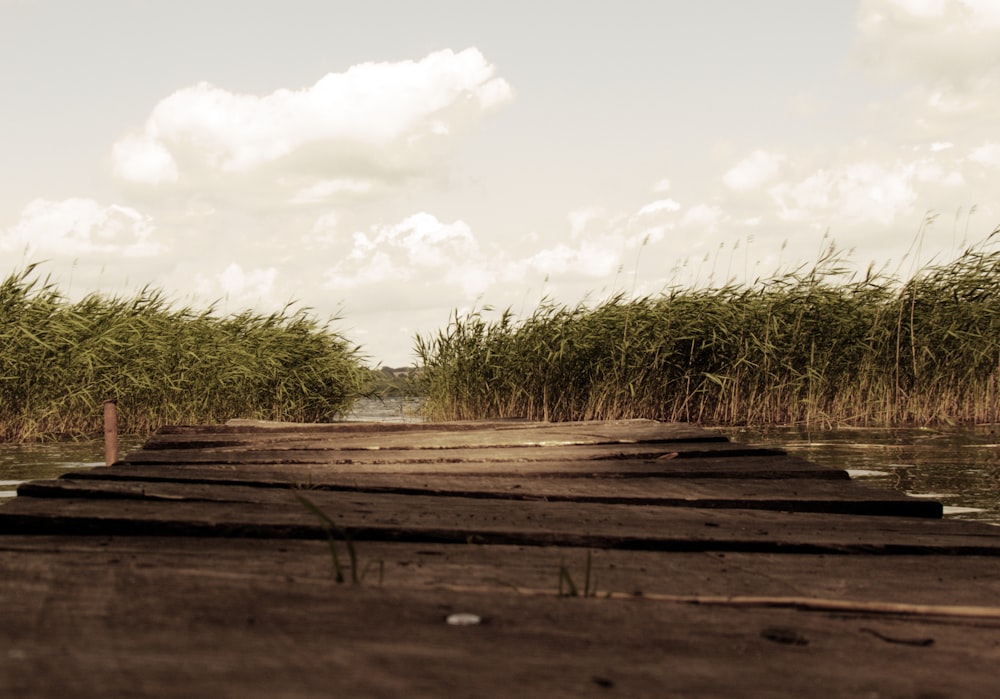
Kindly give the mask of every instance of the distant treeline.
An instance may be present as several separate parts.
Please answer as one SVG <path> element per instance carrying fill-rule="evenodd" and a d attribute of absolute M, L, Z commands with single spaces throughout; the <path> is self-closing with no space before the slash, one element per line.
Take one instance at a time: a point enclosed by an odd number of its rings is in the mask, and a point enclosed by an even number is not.
<path fill-rule="evenodd" d="M 413 367 L 401 367 L 395 368 L 383 366 L 377 369 L 371 369 L 369 388 L 369 394 L 377 397 L 384 398 L 417 397 L 420 393 L 419 372 Z"/>
<path fill-rule="evenodd" d="M 69 303 L 48 280 L 39 280 L 31 266 L 0 283 L 0 440 L 17 440 L 100 432 L 103 401 L 117 399 L 122 432 L 145 434 L 166 423 L 216 423 L 234 417 L 298 421 L 324 421 L 344 415 L 369 384 L 370 374 L 353 345 L 302 309 L 264 315 L 247 312 L 222 317 L 210 309 L 173 308 L 160 291 L 144 289 L 130 299 L 91 295 L 76 303 Z"/>
<path fill-rule="evenodd" d="M 747 286 L 735 285 L 706 289 L 671 289 L 659 295 L 633 300 L 618 295 L 593 307 L 544 303 L 524 320 L 517 321 L 509 311 L 488 322 L 480 312 L 457 316 L 437 336 L 417 338 L 428 415 L 441 419 L 521 417 L 544 420 L 605 419 L 639 417 L 718 424 L 812 423 L 895 424 L 998 421 L 1000 412 L 1000 228 L 985 241 L 969 249 L 950 263 L 924 267 L 906 281 L 870 270 L 863 276 L 849 272 L 832 249 L 815 264 Z"/>

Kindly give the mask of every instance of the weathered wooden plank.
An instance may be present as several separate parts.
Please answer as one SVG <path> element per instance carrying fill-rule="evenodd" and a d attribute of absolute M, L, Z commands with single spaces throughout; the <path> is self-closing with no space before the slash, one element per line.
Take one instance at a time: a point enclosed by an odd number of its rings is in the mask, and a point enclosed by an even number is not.
<path fill-rule="evenodd" d="M 1000 557 L 819 554 L 630 551 L 539 547 L 365 541 L 355 544 L 360 567 L 370 566 L 363 585 L 427 589 L 475 588 L 508 594 L 522 589 L 558 593 L 561 566 L 582 588 L 588 557 L 591 562 L 591 584 L 603 592 L 655 596 L 757 596 L 836 599 L 859 602 L 1000 607 Z M 203 571 L 205 575 L 228 576 L 235 584 L 262 578 L 284 578 L 299 581 L 329 581 L 334 574 L 327 543 L 307 540 L 250 540 L 210 538 L 64 537 L 8 535 L 0 538 L 0 581 L 48 579 L 57 574 L 51 569 L 64 569 L 69 580 L 91 580 L 90 570 L 110 571 L 138 567 L 152 577 L 160 571 Z M 380 584 L 377 566 L 381 562 L 383 576 Z"/>
<path fill-rule="evenodd" d="M 400 429 L 384 429 L 380 423 L 337 423 L 264 429 L 218 426 L 208 430 L 162 431 L 150 438 L 144 449 L 167 449 L 203 448 L 208 445 L 232 447 L 247 446 L 257 448 L 264 444 L 303 443 L 310 448 L 323 449 L 444 449 L 464 447 L 530 447 L 685 442 L 726 442 L 726 438 L 720 434 L 682 423 L 664 423 L 647 420 L 629 420 L 604 422 L 548 423 L 460 423 L 402 425 Z"/>
<path fill-rule="evenodd" d="M 575 431 L 592 433 L 596 431 L 605 435 L 633 439 L 637 436 L 650 435 L 655 439 L 675 439 L 688 440 L 697 438 L 724 439 L 718 432 L 686 422 L 674 422 L 645 419 L 601 420 L 550 422 L 515 419 L 399 423 L 352 421 L 324 423 L 296 423 L 233 419 L 223 425 L 184 427 L 164 427 L 159 434 L 262 433 L 276 434 L 301 432 L 314 433 L 330 432 L 342 434 L 357 433 L 377 434 L 430 432 L 435 433 L 471 433 L 509 431 L 520 432 L 527 430 L 538 433 Z"/>
<path fill-rule="evenodd" d="M 326 535 L 315 517 L 303 505 L 298 496 L 306 496 L 355 539 L 445 542 L 471 542 L 651 550 L 698 550 L 915 553 L 937 552 L 966 555 L 1000 555 L 1000 530 L 986 525 L 933 519 L 829 515 L 764 511 L 567 502 L 501 501 L 487 499 L 314 490 L 294 491 L 234 486 L 220 487 L 200 486 L 198 499 L 190 499 L 179 484 L 118 482 L 119 490 L 103 494 L 115 500 L 64 498 L 54 507 L 48 498 L 19 497 L 0 509 L 0 533 L 32 533 L 312 538 Z M 95 495 L 93 491 L 79 493 L 84 497 Z"/>
<path fill-rule="evenodd" d="M 817 481 L 761 479 L 625 479 L 613 473 L 566 477 L 483 474 L 408 474 L 320 472 L 308 479 L 295 469 L 273 470 L 263 479 L 241 469 L 238 474 L 213 472 L 198 474 L 196 469 L 148 467 L 103 469 L 67 474 L 57 481 L 23 485 L 21 494 L 38 497 L 58 497 L 61 490 L 71 497 L 90 492 L 94 494 L 128 492 L 146 488 L 145 483 L 172 483 L 191 498 L 198 498 L 198 486 L 248 486 L 274 488 L 308 487 L 313 489 L 453 497 L 607 503 L 712 508 L 753 509 L 921 517 L 942 517 L 942 505 L 934 501 L 912 498 L 890 491 L 835 481 Z"/>
<path fill-rule="evenodd" d="M 252 478 L 296 478 L 303 483 L 320 481 L 329 474 L 368 473 L 395 474 L 425 474 L 521 476 L 578 477 L 587 475 L 626 478 L 729 478 L 850 480 L 847 471 L 825 467 L 795 456 L 702 457 L 697 459 L 610 459 L 546 461 L 387 460 L 334 459 L 319 464 L 314 460 L 287 460 L 281 455 L 264 453 L 225 463 L 225 456 L 207 455 L 207 462 L 180 459 L 164 463 L 154 462 L 142 463 L 120 462 L 105 472 L 126 478 L 141 474 L 153 479 L 158 474 L 178 480 L 212 474 L 231 479 Z M 189 452 L 192 456 L 202 452 Z"/>
<path fill-rule="evenodd" d="M 428 473 L 550 474 L 615 473 L 624 476 L 790 478 L 807 478 L 849 480 L 846 471 L 817 465 L 804 459 L 764 449 L 742 448 L 722 443 L 722 449 L 689 449 L 678 451 L 649 452 L 647 448 L 635 454 L 619 450 L 609 451 L 546 449 L 515 449 L 447 450 L 265 450 L 241 451 L 225 449 L 171 450 L 141 450 L 127 455 L 114 466 L 202 466 L 227 465 L 247 469 L 271 466 L 294 467 L 298 470 L 312 467 L 313 471 L 333 470 L 339 472 Z"/>
<path fill-rule="evenodd" d="M 389 444 L 349 438 L 335 439 L 325 436 L 314 439 L 301 435 L 279 439 L 260 439 L 256 441 L 204 441 L 175 448 L 172 443 L 148 443 L 138 452 L 150 458 L 163 459 L 165 453 L 174 459 L 192 458 L 191 452 L 222 452 L 232 454 L 253 454 L 259 452 L 334 452 L 352 455 L 359 459 L 368 458 L 438 460 L 451 459 L 517 461 L 572 459 L 603 459 L 655 457 L 667 454 L 691 455 L 696 459 L 699 455 L 713 453 L 739 455 L 746 454 L 777 455 L 786 453 L 783 449 L 740 445 L 717 439 L 626 443 L 622 442 L 607 442 L 571 444 L 542 443 L 488 444 L 486 436 L 475 433 L 480 445 L 434 443 L 428 439 L 429 447 L 404 443 Z"/>
<path fill-rule="evenodd" d="M 398 462 L 423 463 L 468 461 L 474 462 L 581 461 L 628 459 L 737 457 L 746 456 L 782 456 L 785 450 L 718 442 L 666 442 L 662 443 L 578 445 L 542 445 L 430 447 L 426 448 L 363 446 L 344 442 L 296 440 L 279 443 L 265 442 L 249 444 L 219 446 L 213 443 L 178 449 L 158 447 L 140 449 L 121 458 L 121 463 L 174 463 L 219 461 L 233 463 L 247 461 L 277 460 L 288 462 L 334 463 L 347 462 L 386 463 Z"/>
<path fill-rule="evenodd" d="M 568 599 L 490 592 L 337 585 L 329 579 L 305 578 L 272 571 L 254 574 L 199 565 L 194 561 L 154 564 L 115 553 L 106 557 L 54 557 L 29 570 L 8 567 L 0 577 L 0 598 L 19 600 L 6 608 L 0 631 L 0 689 L 4 696 L 58 697 L 155 696 L 215 697 L 334 696 L 398 697 L 491 696 L 500 688 L 546 697 L 630 696 L 725 696 L 740 692 L 764 696 L 814 696 L 819 686 L 824 696 L 991 696 L 995 688 L 996 624 L 853 614 L 833 614 L 777 609 L 738 609 L 632 600 Z M 469 627 L 449 626 L 444 620 L 454 612 L 475 612 L 485 623 Z"/>

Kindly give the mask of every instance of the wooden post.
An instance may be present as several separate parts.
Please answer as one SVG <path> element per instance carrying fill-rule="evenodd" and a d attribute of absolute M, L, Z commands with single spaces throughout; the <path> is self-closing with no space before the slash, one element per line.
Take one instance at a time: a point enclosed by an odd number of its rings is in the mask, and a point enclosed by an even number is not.
<path fill-rule="evenodd" d="M 110 466 L 117 460 L 118 448 L 117 405 L 115 400 L 109 400 L 104 402 L 104 433 L 105 455 L 105 465 Z"/>

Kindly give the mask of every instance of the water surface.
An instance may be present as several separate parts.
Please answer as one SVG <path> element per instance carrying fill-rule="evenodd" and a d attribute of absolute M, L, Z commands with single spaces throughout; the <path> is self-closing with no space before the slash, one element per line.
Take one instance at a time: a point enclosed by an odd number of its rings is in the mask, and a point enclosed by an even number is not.
<path fill-rule="evenodd" d="M 1000 524 L 1000 438 L 996 424 L 975 427 L 946 429 L 906 428 L 856 428 L 829 430 L 784 427 L 759 429 L 735 428 L 720 430 L 734 441 L 759 445 L 779 446 L 792 453 L 819 464 L 848 470 L 852 477 L 870 486 L 899 491 L 915 497 L 928 497 L 942 502 L 947 517 L 979 520 Z"/>
<path fill-rule="evenodd" d="M 84 440 L 76 441 L 12 444 L 0 443 L 0 498 L 14 498 L 17 485 L 26 480 L 54 478 L 65 473 L 78 469 L 90 468 L 104 465 L 104 449 L 103 440 Z M 119 452 L 125 453 L 139 448 L 146 438 L 140 437 L 122 437 L 119 441 Z"/>

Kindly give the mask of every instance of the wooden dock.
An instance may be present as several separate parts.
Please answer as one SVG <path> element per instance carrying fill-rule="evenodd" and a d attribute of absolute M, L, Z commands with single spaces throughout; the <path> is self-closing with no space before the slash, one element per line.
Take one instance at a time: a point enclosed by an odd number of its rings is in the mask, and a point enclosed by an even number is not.
<path fill-rule="evenodd" d="M 824 468 L 771 447 L 745 447 L 693 426 L 645 421 L 562 423 L 491 422 L 428 424 L 348 423 L 300 425 L 235 421 L 225 426 L 165 429 L 113 466 L 25 484 L 0 513 L 0 697 L 654 697 L 685 696 L 993 697 L 1000 694 L 1000 527 L 941 519 L 941 504 L 857 485 L 843 471 Z"/>

